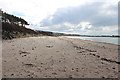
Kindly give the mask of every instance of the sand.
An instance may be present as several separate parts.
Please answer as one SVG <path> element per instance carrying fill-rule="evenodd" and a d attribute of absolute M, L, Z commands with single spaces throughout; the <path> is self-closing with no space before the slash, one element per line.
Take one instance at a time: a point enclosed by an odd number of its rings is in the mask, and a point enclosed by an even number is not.
<path fill-rule="evenodd" d="M 76 39 L 72 39 L 64 37 L 52 37 L 45 36 L 41 37 L 37 37 L 21 38 L 10 40 L 4 40 L 2 44 L 3 45 L 2 50 L 2 76 L 4 78 L 118 78 L 118 72 L 119 74 L 118 67 L 119 64 L 118 59 L 118 45 L 112 44 L 103 43 L 99 42 L 95 42 L 86 40 Z"/>

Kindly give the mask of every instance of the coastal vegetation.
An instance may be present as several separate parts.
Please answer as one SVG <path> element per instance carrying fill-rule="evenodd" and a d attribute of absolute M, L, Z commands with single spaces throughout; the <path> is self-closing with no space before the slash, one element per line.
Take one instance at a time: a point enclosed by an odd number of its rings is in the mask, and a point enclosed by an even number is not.
<path fill-rule="evenodd" d="M 2 11 L 2 22 L 6 22 L 12 24 L 16 24 L 20 26 L 30 25 L 28 23 L 28 22 L 23 19 L 23 18 L 12 15 Z"/>

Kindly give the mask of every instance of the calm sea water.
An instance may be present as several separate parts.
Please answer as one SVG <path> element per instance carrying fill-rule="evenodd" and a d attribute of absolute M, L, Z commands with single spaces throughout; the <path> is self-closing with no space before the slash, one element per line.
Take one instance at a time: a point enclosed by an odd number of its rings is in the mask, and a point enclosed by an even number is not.
<path fill-rule="evenodd" d="M 67 36 L 67 38 L 76 38 L 85 40 L 89 40 L 93 41 L 102 42 L 115 44 L 119 44 L 120 46 L 120 42 L 117 41 L 120 39 L 120 38 L 116 37 L 79 37 L 71 36 Z"/>

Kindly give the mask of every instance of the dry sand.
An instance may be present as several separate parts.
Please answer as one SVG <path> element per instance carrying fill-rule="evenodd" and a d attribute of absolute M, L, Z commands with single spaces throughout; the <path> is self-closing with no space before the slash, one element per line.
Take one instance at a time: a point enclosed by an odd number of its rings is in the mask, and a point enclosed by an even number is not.
<path fill-rule="evenodd" d="M 75 39 L 71 39 L 63 37 L 51 37 L 45 36 L 43 37 L 36 37 L 22 38 L 10 40 L 7 40 L 3 41 L 2 56 L 2 64 L 3 78 L 117 78 L 118 76 L 118 64 L 119 66 L 118 59 L 118 47 L 117 45 L 104 43 L 96 42 L 85 40 Z"/>

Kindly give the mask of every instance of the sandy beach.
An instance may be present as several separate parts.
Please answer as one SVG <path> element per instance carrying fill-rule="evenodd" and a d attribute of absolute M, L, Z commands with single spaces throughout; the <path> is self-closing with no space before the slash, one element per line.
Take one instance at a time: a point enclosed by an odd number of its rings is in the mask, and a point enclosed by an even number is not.
<path fill-rule="evenodd" d="M 119 74 L 118 67 L 119 64 L 118 59 L 118 45 L 113 44 L 109 44 L 100 42 L 95 42 L 86 40 L 76 39 L 72 39 L 64 37 L 56 37 L 45 36 L 41 37 L 34 37 L 24 38 L 20 38 L 9 40 L 3 40 L 2 46 L 3 44 L 2 51 L 2 73 L 3 78 L 118 78 L 118 72 Z"/>

